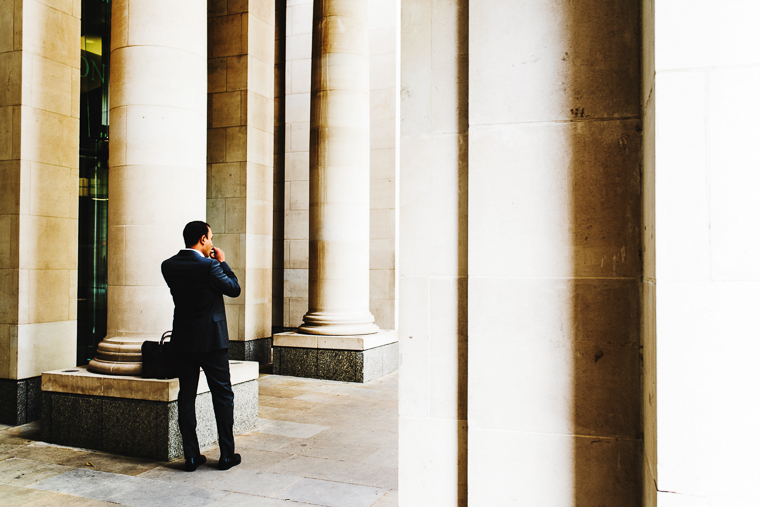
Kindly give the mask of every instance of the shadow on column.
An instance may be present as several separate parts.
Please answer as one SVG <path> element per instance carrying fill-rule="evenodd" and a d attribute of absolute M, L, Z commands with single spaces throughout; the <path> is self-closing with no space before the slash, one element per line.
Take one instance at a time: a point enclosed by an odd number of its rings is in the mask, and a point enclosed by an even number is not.
<path fill-rule="evenodd" d="M 469 117 L 468 113 L 469 81 L 466 77 L 469 75 L 469 0 L 458 0 L 457 31 L 457 76 L 461 76 L 457 83 L 458 125 L 459 138 L 458 163 L 459 170 L 458 223 L 458 265 L 459 287 L 457 307 L 458 364 L 457 373 L 458 386 L 457 397 L 457 416 L 459 425 L 458 448 L 458 505 L 466 507 L 468 500 L 468 431 L 467 427 L 468 391 L 468 267 L 469 260 L 468 255 L 469 244 L 468 237 L 468 178 L 469 174 L 468 157 L 468 139 Z"/>
<path fill-rule="evenodd" d="M 564 290 L 570 303 L 569 357 L 572 362 L 572 406 L 574 469 L 574 501 L 575 506 L 637 507 L 641 505 L 641 471 L 642 449 L 640 413 L 640 292 L 642 269 L 641 245 L 640 118 L 640 6 L 635 2 L 603 2 L 586 0 L 566 5 L 568 38 L 565 42 L 565 96 L 570 122 L 560 127 L 568 149 L 567 172 L 569 233 L 573 273 Z"/>

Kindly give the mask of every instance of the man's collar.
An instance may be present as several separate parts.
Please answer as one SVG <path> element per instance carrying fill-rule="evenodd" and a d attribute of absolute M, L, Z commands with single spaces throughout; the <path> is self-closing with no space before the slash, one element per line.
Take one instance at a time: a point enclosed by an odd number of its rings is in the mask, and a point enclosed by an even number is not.
<path fill-rule="evenodd" d="M 189 251 L 194 252 L 198 255 L 203 258 L 205 258 L 205 257 L 199 250 L 191 248 L 184 248 L 179 251 Z"/>

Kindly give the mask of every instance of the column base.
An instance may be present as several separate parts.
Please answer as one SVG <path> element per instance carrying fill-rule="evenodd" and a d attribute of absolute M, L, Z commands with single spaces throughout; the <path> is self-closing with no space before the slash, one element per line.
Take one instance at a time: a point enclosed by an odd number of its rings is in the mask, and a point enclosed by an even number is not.
<path fill-rule="evenodd" d="M 273 338 L 273 374 L 320 379 L 363 383 L 398 370 L 398 336 L 396 330 L 382 330 L 372 335 L 342 336 L 327 336 L 306 334 L 297 332 L 276 333 Z"/>
<path fill-rule="evenodd" d="M 151 337 L 107 337 L 98 344 L 96 357 L 90 361 L 87 367 L 88 371 L 95 373 L 124 376 L 140 376 L 142 372 L 142 354 L 141 350 L 142 344 L 145 340 L 159 341 L 159 338 Z"/>
<path fill-rule="evenodd" d="M 352 315 L 350 318 L 345 316 L 337 316 L 331 313 L 311 312 L 307 312 L 303 317 L 303 324 L 297 328 L 298 333 L 310 335 L 331 336 L 351 336 L 368 335 L 377 333 L 381 330 L 374 322 L 374 318 L 371 313 L 356 315 Z"/>
<path fill-rule="evenodd" d="M 116 376 L 89 372 L 83 367 L 45 372 L 42 376 L 42 403 L 41 440 L 55 444 L 99 450 L 122 455 L 160 460 L 169 460 L 182 456 L 182 441 L 178 425 L 177 397 L 179 390 L 179 379 L 144 379 L 140 377 Z M 240 434 L 252 430 L 258 419 L 258 364 L 254 362 L 230 361 L 230 368 L 233 391 L 235 395 L 233 433 Z M 218 438 L 211 397 L 204 375 L 201 373 L 196 401 L 197 431 L 200 447 L 213 445 Z"/>
<path fill-rule="evenodd" d="M 40 376 L 23 379 L 0 379 L 0 424 L 11 425 L 15 426 L 25 424 L 40 418 L 41 404 L 41 378 Z"/>

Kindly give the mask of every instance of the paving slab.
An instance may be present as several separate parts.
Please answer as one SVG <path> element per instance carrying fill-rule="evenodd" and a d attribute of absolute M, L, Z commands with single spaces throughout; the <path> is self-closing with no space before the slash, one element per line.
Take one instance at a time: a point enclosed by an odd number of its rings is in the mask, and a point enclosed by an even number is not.
<path fill-rule="evenodd" d="M 313 507 L 315 504 L 309 504 L 284 500 L 236 493 L 231 493 L 211 504 L 209 507 Z"/>
<path fill-rule="evenodd" d="M 297 476 L 273 473 L 259 472 L 251 470 L 241 469 L 237 469 L 207 484 L 205 487 L 220 490 L 269 497 L 274 497 L 279 493 L 302 479 L 302 476 Z"/>
<path fill-rule="evenodd" d="M 300 501 L 330 507 L 369 507 L 383 496 L 386 492 L 378 488 L 369 487 L 330 481 L 311 479 L 304 479 L 276 496 L 279 498 Z"/>
<path fill-rule="evenodd" d="M 10 458 L 0 462 L 0 483 L 18 486 L 27 486 L 48 478 L 60 475 L 70 470 L 70 467 L 17 458 Z"/>
<path fill-rule="evenodd" d="M 385 477 L 392 471 L 388 468 L 365 464 L 359 466 L 355 463 L 345 461 L 333 460 L 303 456 L 292 456 L 292 457 L 270 468 L 269 472 L 326 480 L 330 480 L 368 486 L 373 486 Z"/>
<path fill-rule="evenodd" d="M 254 431 L 260 433 L 299 438 L 309 438 L 329 428 L 327 426 L 301 423 L 268 419 L 259 419 Z"/>
<path fill-rule="evenodd" d="M 227 492 L 195 487 L 185 484 L 171 484 L 164 482 L 135 478 L 135 484 L 131 489 L 123 491 L 107 499 L 114 503 L 136 507 L 203 507 L 225 496 Z"/>

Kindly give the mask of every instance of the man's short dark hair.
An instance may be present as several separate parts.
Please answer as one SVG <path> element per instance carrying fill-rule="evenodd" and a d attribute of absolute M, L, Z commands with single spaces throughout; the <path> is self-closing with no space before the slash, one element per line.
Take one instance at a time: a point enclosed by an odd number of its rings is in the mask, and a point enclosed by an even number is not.
<path fill-rule="evenodd" d="M 203 236 L 207 236 L 210 229 L 209 224 L 201 221 L 192 221 L 186 225 L 183 231 L 183 236 L 186 248 L 189 248 L 197 244 Z"/>

